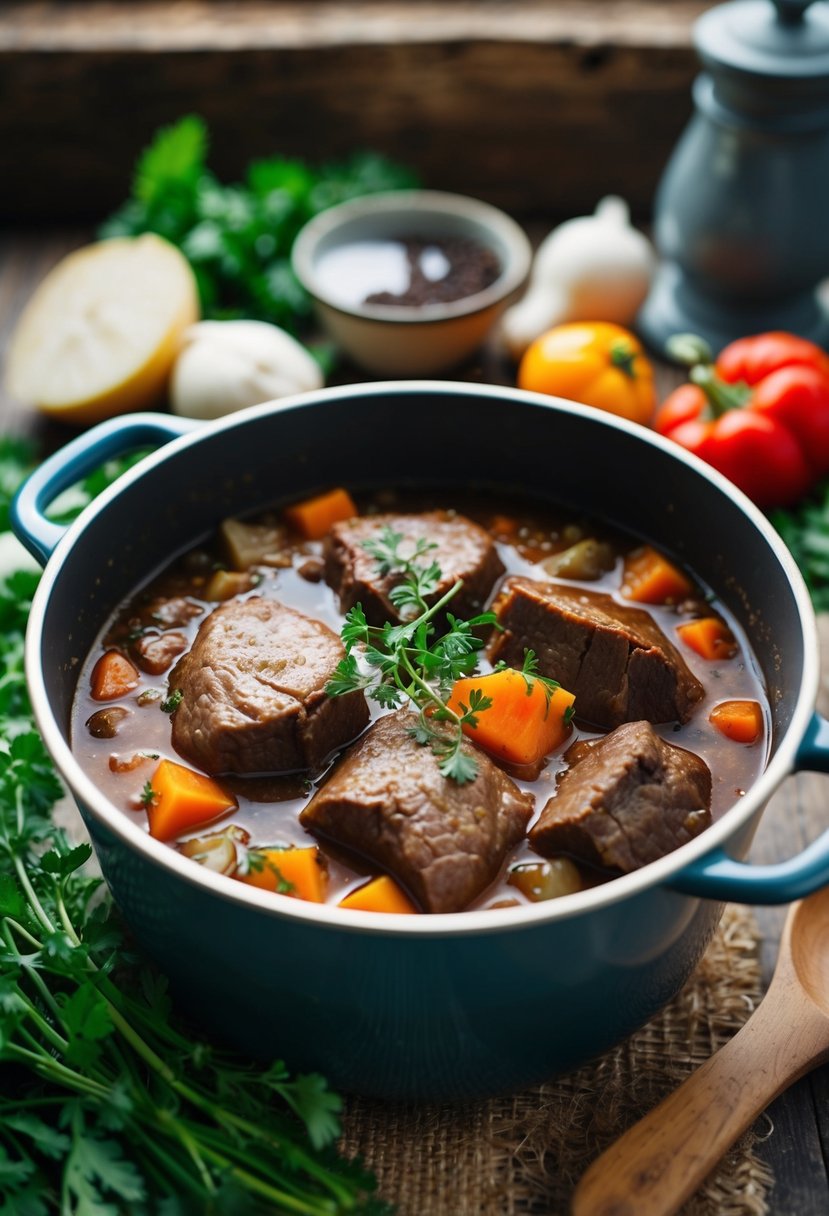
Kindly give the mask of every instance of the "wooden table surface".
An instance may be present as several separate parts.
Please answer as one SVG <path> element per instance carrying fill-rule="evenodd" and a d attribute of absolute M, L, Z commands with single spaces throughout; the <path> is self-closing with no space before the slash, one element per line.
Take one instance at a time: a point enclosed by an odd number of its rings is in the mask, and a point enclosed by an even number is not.
<path fill-rule="evenodd" d="M 829 1209 L 829 1065 L 804 1078 L 772 1104 L 757 1126 L 764 1138 L 757 1151 L 773 1172 L 775 1183 L 770 1199 L 770 1216 L 826 1216 Z M 804 773 L 787 779 L 767 806 L 750 857 L 763 864 L 793 856 L 829 826 L 829 778 Z M 0 234 L 0 370 L 13 326 L 33 288 L 61 255 L 90 237 L 82 231 L 13 231 Z M 73 432 L 57 423 L 48 423 L 17 404 L 0 386 L 0 433 L 31 436 L 44 454 L 69 439 Z M 770 979 L 786 909 L 759 909 L 755 910 L 760 933 L 764 982 Z M 511 373 L 493 354 L 485 354 L 477 364 L 462 370 L 462 378 L 510 383 Z M 675 373 L 666 367 L 656 369 L 663 393 L 675 381 Z M 822 696 L 824 712 L 829 711 L 829 660 L 827 656 Z M 829 657 L 829 620 L 826 629 L 826 653 Z"/>

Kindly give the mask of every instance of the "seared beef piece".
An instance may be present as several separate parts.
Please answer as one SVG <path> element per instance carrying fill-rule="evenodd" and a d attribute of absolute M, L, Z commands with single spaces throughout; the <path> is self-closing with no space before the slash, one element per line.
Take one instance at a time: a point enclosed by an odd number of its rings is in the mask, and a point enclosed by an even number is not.
<path fill-rule="evenodd" d="M 362 691 L 332 698 L 323 691 L 345 651 L 340 639 L 327 626 L 273 600 L 256 597 L 230 601 L 214 610 L 201 624 L 192 648 L 178 663 L 169 676 L 169 689 L 181 689 L 182 699 L 172 718 L 172 743 L 178 752 L 211 774 L 253 774 L 317 768 L 334 749 L 355 737 L 368 721 L 368 708 Z"/>
<path fill-rule="evenodd" d="M 142 610 L 142 616 L 149 622 L 157 624 L 162 628 L 179 627 L 186 625 L 189 621 L 202 614 L 205 610 L 202 606 L 183 596 L 158 597 L 149 602 Z"/>
<path fill-rule="evenodd" d="M 621 604 L 608 595 L 578 588 L 564 588 L 554 583 L 517 577 L 508 579 L 494 607 L 504 631 L 494 633 L 489 648 L 490 659 L 521 667 L 526 649 L 532 649 L 537 656 L 539 673 L 554 679 L 575 695 L 575 712 L 578 720 L 608 729 L 641 718 L 652 722 L 687 721 L 705 690 L 647 611 Z"/>
<path fill-rule="evenodd" d="M 389 620 L 400 621 L 400 615 L 389 599 L 390 589 L 402 580 L 400 574 L 379 575 L 377 559 L 365 550 L 362 542 L 379 539 L 382 529 L 387 526 L 404 537 L 399 552 L 408 557 L 419 539 L 423 539 L 436 545 L 423 556 L 426 563 L 436 562 L 442 572 L 440 582 L 427 602 L 434 603 L 462 578 L 464 585 L 446 607 L 458 618 L 467 618 L 481 611 L 504 568 L 491 537 L 485 530 L 463 516 L 441 511 L 420 514 L 389 514 L 360 517 L 334 524 L 324 544 L 325 580 L 337 592 L 343 612 L 360 602 L 370 624 L 380 625 Z"/>
<path fill-rule="evenodd" d="M 299 817 L 304 826 L 388 872 L 406 888 L 425 911 L 437 913 L 462 910 L 494 881 L 508 853 L 523 838 L 533 807 L 533 799 L 482 754 L 465 742 L 464 748 L 475 752 L 480 771 L 473 781 L 462 785 L 441 775 L 435 755 L 428 746 L 417 743 L 409 733 L 417 718 L 403 709 L 379 719 L 349 751 Z"/>
<path fill-rule="evenodd" d="M 139 668 L 150 675 L 158 675 L 166 671 L 175 659 L 187 649 L 187 637 L 179 632 L 169 631 L 168 632 L 143 634 L 132 644 L 131 651 Z"/>
<path fill-rule="evenodd" d="M 690 840 L 710 824 L 711 774 L 705 763 L 698 755 L 661 740 L 647 721 L 627 723 L 576 754 L 576 762 L 560 776 L 557 793 L 548 801 L 528 837 L 533 848 L 544 857 L 565 853 L 595 865 L 628 872 L 655 860 Z"/>

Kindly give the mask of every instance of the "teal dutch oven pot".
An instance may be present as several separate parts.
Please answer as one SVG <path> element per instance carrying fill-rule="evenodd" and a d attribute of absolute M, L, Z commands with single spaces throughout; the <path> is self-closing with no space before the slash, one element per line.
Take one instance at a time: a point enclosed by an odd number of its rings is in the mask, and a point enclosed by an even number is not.
<path fill-rule="evenodd" d="M 512 389 L 433 382 L 398 382 L 333 388 L 261 406 L 207 426 L 151 414 L 126 416 L 83 434 L 41 466 L 20 491 L 14 507 L 14 531 L 45 567 L 28 626 L 26 663 L 32 702 L 44 740 L 80 807 L 109 886 L 139 944 L 171 979 L 176 1001 L 215 1035 L 255 1057 L 282 1057 L 293 1069 L 322 1071 L 337 1088 L 393 1099 L 462 1099 L 527 1086 L 575 1066 L 642 1026 L 687 981 L 711 938 L 725 901 L 780 904 L 806 895 L 829 882 L 829 831 L 796 858 L 761 867 L 744 862 L 764 805 L 782 779 L 796 769 L 829 770 L 829 725 L 814 714 L 818 680 L 816 628 L 806 589 L 785 547 L 761 513 L 718 474 L 651 432 L 589 408 Z M 754 787 L 700 837 L 657 862 L 603 886 L 534 906 L 415 917 L 348 911 L 271 895 L 205 870 L 149 836 L 105 798 L 75 761 L 69 745 L 70 712 L 77 673 L 104 621 L 131 590 L 228 516 L 312 493 L 334 484 L 363 489 L 382 486 L 521 491 L 615 520 L 686 562 L 724 598 L 747 630 L 768 689 L 774 725 L 767 766 Z M 162 445 L 105 492 L 66 530 L 47 519 L 46 508 L 60 491 L 107 458 L 147 445 Z"/>

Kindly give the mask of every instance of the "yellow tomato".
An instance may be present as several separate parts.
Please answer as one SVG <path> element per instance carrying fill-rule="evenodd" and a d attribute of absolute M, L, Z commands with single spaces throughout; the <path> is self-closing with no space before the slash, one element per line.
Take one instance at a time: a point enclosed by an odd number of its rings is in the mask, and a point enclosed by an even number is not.
<path fill-rule="evenodd" d="M 607 322 L 576 322 L 555 326 L 535 340 L 527 349 L 518 367 L 518 387 L 583 403 L 645 425 L 651 420 L 656 404 L 652 367 L 635 336 L 621 326 Z"/>

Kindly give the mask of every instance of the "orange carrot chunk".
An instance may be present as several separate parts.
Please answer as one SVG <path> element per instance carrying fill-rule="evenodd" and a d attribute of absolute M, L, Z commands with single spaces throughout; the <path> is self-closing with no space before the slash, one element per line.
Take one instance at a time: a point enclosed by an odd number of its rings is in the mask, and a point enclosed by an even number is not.
<path fill-rule="evenodd" d="M 336 488 L 322 495 L 301 502 L 285 509 L 284 514 L 287 521 L 303 538 L 313 540 L 322 539 L 336 522 L 354 517 L 359 513 L 348 491 L 342 488 Z"/>
<path fill-rule="evenodd" d="M 634 601 L 651 604 L 674 604 L 690 595 L 693 589 L 691 582 L 685 574 L 655 549 L 649 546 L 643 546 L 625 559 L 621 591 L 623 596 Z"/>
<path fill-rule="evenodd" d="M 91 695 L 93 699 L 101 701 L 113 700 L 124 696 L 138 686 L 140 678 L 138 670 L 123 654 L 116 650 L 109 650 L 96 662 L 91 675 Z"/>
<path fill-rule="evenodd" d="M 152 777 L 147 795 L 147 811 L 150 833 L 153 837 L 165 841 L 172 840 L 193 829 L 221 817 L 228 811 L 237 807 L 236 799 L 227 793 L 212 779 L 167 759 L 160 762 Z"/>
<path fill-rule="evenodd" d="M 393 879 L 385 874 L 370 881 L 352 892 L 339 902 L 339 907 L 366 911 L 405 914 L 417 914 L 417 908 Z"/>
<path fill-rule="evenodd" d="M 491 706 L 478 714 L 476 726 L 464 722 L 462 729 L 467 736 L 492 755 L 516 765 L 530 765 L 538 762 L 560 745 L 569 734 L 574 695 L 562 688 L 551 689 L 538 678 L 526 676 L 511 667 L 485 675 L 460 679 L 455 682 L 447 706 L 461 715 L 469 705 L 472 691 L 477 690 L 492 701 Z"/>
<path fill-rule="evenodd" d="M 743 744 L 755 744 L 761 736 L 763 729 L 763 716 L 761 707 L 758 702 L 750 700 L 733 700 L 721 702 L 714 707 L 709 716 L 709 720 L 715 728 L 728 738 Z"/>
<path fill-rule="evenodd" d="M 318 847 L 313 846 L 278 849 L 250 850 L 249 855 L 249 871 L 239 877 L 247 883 L 262 889 L 317 903 L 324 903 L 327 883 L 327 874 Z"/>
<path fill-rule="evenodd" d="M 677 627 L 677 633 L 685 644 L 707 661 L 732 659 L 737 652 L 735 639 L 724 623 L 716 617 L 706 617 L 690 621 Z"/>

